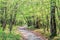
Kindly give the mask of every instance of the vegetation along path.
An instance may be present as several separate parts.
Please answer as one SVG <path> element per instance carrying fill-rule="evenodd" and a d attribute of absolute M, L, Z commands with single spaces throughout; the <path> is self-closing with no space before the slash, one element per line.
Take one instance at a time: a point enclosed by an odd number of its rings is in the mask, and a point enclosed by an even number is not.
<path fill-rule="evenodd" d="M 25 39 L 26 40 L 44 40 L 42 38 L 37 36 L 33 33 L 30 31 L 29 31 L 24 27 L 20 27 L 19 30 L 21 34 L 22 34 Z"/>

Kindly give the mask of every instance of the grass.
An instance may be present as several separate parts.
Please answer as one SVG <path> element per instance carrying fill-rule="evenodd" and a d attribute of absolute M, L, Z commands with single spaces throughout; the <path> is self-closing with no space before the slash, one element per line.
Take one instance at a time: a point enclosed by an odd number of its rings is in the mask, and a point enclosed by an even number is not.
<path fill-rule="evenodd" d="M 20 40 L 20 35 L 10 34 L 12 33 L 7 34 L 4 32 L 0 32 L 0 40 Z"/>
<path fill-rule="evenodd" d="M 55 37 L 54 38 L 53 40 L 60 40 L 60 34 L 59 34 Z"/>
<path fill-rule="evenodd" d="M 41 34 L 47 39 L 50 37 L 50 28 L 49 31 L 47 31 L 46 27 L 45 30 L 43 28 L 40 28 L 40 29 L 36 29 L 33 27 L 31 26 L 27 28 L 31 30 L 34 30 L 35 32 L 38 32 Z M 57 30 L 57 36 L 56 37 L 54 37 L 54 39 L 51 40 L 60 40 L 60 34 L 58 34 L 59 31 Z M 44 32 L 45 31 L 45 32 Z"/>
<path fill-rule="evenodd" d="M 2 31 L 2 27 L 0 27 L 0 40 L 21 40 L 22 38 L 20 34 L 17 30 L 17 27 L 15 26 L 14 25 L 11 33 L 10 33 L 8 28 L 10 27 L 7 25 L 5 31 Z"/>

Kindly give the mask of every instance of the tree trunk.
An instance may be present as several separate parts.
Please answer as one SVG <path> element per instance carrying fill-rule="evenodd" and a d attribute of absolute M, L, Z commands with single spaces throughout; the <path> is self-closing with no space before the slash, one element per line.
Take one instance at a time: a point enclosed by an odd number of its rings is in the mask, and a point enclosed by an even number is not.
<path fill-rule="evenodd" d="M 12 30 L 12 24 L 13 26 L 12 21 L 12 14 L 10 14 L 10 26 L 9 24 L 10 34 Z"/>
<path fill-rule="evenodd" d="M 6 26 L 6 25 L 7 13 L 6 15 L 7 11 L 6 13 L 7 8 L 5 7 L 3 7 L 4 11 L 3 23 L 2 25 L 3 27 L 3 32 L 5 30 Z"/>
<path fill-rule="evenodd" d="M 54 0 L 51 0 L 51 22 L 50 20 L 51 27 L 51 31 L 50 29 L 51 33 L 51 36 L 49 37 L 53 37 L 57 35 L 56 26 L 55 14 L 55 8 L 56 4 L 55 6 L 56 2 L 55 4 Z"/>
<path fill-rule="evenodd" d="M 40 21 L 38 17 L 36 19 L 36 24 L 37 25 L 34 27 L 39 29 L 39 23 Z"/>
<path fill-rule="evenodd" d="M 46 20 L 47 18 L 47 23 L 46 27 L 48 32 L 49 32 L 49 18 L 47 14 Z"/>

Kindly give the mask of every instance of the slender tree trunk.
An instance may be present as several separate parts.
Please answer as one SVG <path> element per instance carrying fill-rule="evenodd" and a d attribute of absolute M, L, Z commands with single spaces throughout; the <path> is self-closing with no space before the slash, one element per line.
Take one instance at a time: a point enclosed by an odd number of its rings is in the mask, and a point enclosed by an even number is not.
<path fill-rule="evenodd" d="M 13 26 L 12 21 L 12 14 L 10 14 L 10 26 L 9 24 L 10 34 L 12 30 L 12 24 Z"/>
<path fill-rule="evenodd" d="M 13 24 L 16 25 L 16 14 L 15 12 L 13 20 Z"/>
<path fill-rule="evenodd" d="M 53 37 L 57 35 L 56 26 L 55 14 L 55 5 L 56 7 L 55 3 L 56 5 L 55 0 L 51 0 L 51 22 L 50 20 L 51 27 L 51 31 L 50 29 L 51 33 L 51 36 L 49 37 Z"/>
<path fill-rule="evenodd" d="M 49 21 L 48 14 L 46 18 L 47 20 L 47 26 L 46 24 L 47 28 L 48 33 L 49 31 Z"/>
<path fill-rule="evenodd" d="M 7 16 L 6 11 L 6 7 L 4 7 L 4 12 L 3 23 L 3 32 L 5 30 L 6 26 L 6 20 Z"/>
<path fill-rule="evenodd" d="M 59 21 L 60 20 L 60 12 L 59 14 L 60 10 L 58 6 L 57 9 L 57 11 L 58 19 Z M 58 27 L 59 30 L 58 35 L 60 32 L 60 23 L 58 20 Z M 59 2 L 59 0 L 58 1 L 58 5 L 60 5 Z"/>

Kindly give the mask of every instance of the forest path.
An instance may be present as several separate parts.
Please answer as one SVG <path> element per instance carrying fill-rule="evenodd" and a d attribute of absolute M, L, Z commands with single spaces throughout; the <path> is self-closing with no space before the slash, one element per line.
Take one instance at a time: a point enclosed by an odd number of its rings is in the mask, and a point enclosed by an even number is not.
<path fill-rule="evenodd" d="M 19 29 L 19 31 L 25 39 L 23 40 L 43 40 L 39 35 L 39 37 L 35 35 L 35 34 L 30 31 L 25 28 L 27 27 L 19 27 L 18 31 Z"/>

